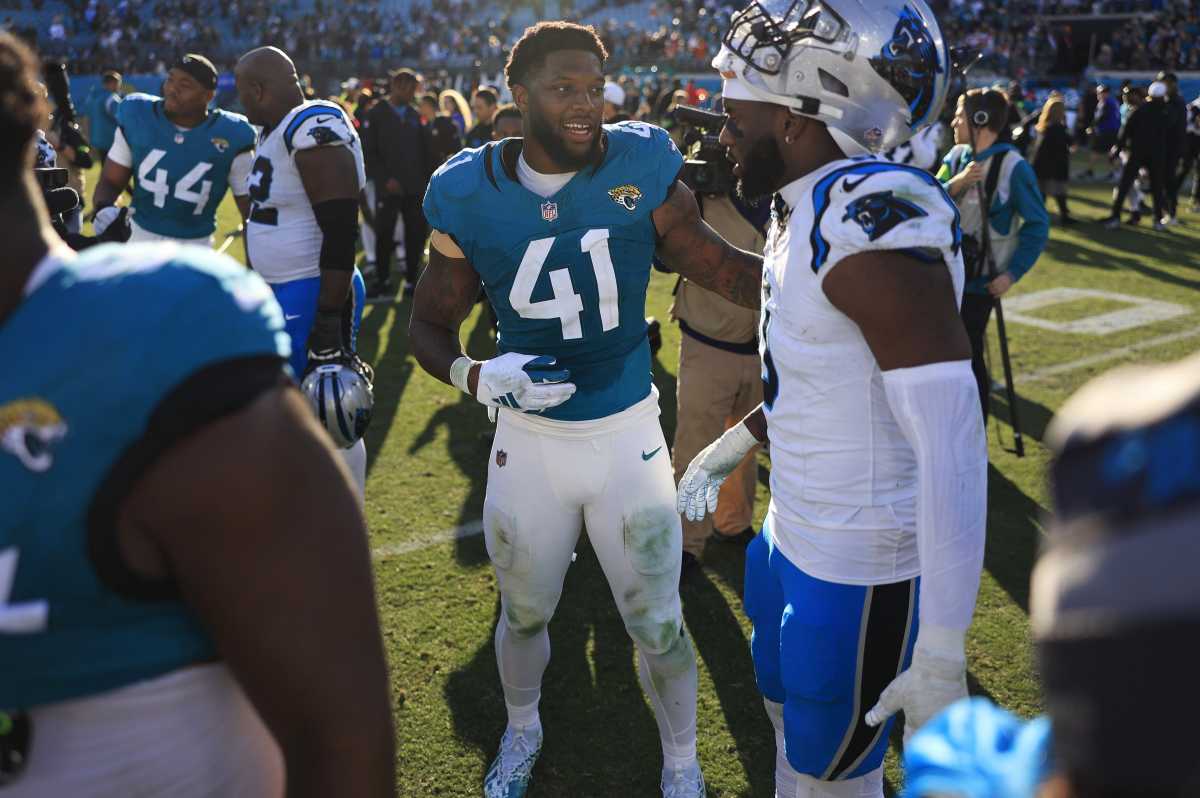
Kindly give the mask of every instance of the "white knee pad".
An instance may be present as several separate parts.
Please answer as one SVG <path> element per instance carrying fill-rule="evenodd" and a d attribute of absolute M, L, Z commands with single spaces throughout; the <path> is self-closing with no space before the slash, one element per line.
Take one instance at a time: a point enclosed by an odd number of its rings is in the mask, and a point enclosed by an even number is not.
<path fill-rule="evenodd" d="M 777 753 L 776 758 L 776 798 L 882 798 L 883 770 L 879 768 L 863 776 L 837 781 L 823 781 L 809 775 L 799 773 L 792 768 L 786 756 L 783 715 L 784 705 L 764 698 L 764 706 L 775 731 Z"/>
<path fill-rule="evenodd" d="M 822 781 L 808 775 L 792 772 L 793 778 L 783 783 L 777 771 L 776 788 L 776 798 L 883 798 L 883 769 L 879 768 L 869 774 L 851 779 L 836 781 Z"/>

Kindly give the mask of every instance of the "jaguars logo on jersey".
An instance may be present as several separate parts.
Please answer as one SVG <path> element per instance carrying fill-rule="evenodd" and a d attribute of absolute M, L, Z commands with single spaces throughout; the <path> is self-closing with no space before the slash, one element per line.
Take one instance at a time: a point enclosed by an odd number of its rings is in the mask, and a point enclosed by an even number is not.
<path fill-rule="evenodd" d="M 211 143 L 218 152 L 223 153 L 227 151 L 230 145 L 228 139 L 217 137 L 211 138 Z"/>
<path fill-rule="evenodd" d="M 53 464 L 53 447 L 67 435 L 67 425 L 55 408 L 44 400 L 33 398 L 17 400 L 0 406 L 0 448 L 15 456 L 28 469 L 35 472 L 46 472 Z"/>
<path fill-rule="evenodd" d="M 875 241 L 903 222 L 928 215 L 924 210 L 907 200 L 895 196 L 891 190 L 874 193 L 855 199 L 846 206 L 846 212 L 842 219 L 843 223 L 852 220 L 860 225 L 871 241 Z"/>
<path fill-rule="evenodd" d="M 630 184 L 625 184 L 612 189 L 608 191 L 610 198 L 619 205 L 631 212 L 635 211 L 638 203 L 642 199 L 643 193 L 637 186 Z"/>
<path fill-rule="evenodd" d="M 870 62 L 875 71 L 889 83 L 908 102 L 911 114 L 910 125 L 914 129 L 925 122 L 936 93 L 936 76 L 945 70 L 931 32 L 918 13 L 906 5 L 900 13 L 891 39 Z M 929 64 L 935 65 L 931 70 Z"/>

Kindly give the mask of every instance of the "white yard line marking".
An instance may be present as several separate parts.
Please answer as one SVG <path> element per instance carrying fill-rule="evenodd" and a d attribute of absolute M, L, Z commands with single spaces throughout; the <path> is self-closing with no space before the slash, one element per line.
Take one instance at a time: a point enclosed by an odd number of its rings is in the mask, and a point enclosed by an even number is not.
<path fill-rule="evenodd" d="M 399 543 L 389 544 L 373 548 L 371 553 L 373 559 L 401 556 L 436 546 L 480 535 L 483 531 L 483 524 L 481 519 L 425 537 Z"/>
<path fill-rule="evenodd" d="M 1056 288 L 1021 295 L 1005 301 L 1006 317 L 1011 321 L 1059 333 L 1085 335 L 1103 335 L 1149 325 L 1190 313 L 1192 309 L 1178 304 L 1094 289 Z M 1053 321 L 1029 315 L 1029 311 L 1087 298 L 1101 299 L 1122 303 L 1130 307 L 1068 321 Z"/>
<path fill-rule="evenodd" d="M 1130 355 L 1143 350 L 1200 337 L 1200 326 L 1108 350 L 1099 354 L 1016 375 L 1014 380 L 1018 388 L 1023 384 L 1038 382 L 1049 378 Z M 404 542 L 374 547 L 371 552 L 374 560 L 407 555 L 433 547 L 478 536 L 484 531 L 481 519 L 427 536 Z"/>
<path fill-rule="evenodd" d="M 1126 346 L 1114 348 L 1098 354 L 1016 375 L 1014 381 L 1018 388 L 1024 383 L 1036 382 L 1056 376 L 1130 355 L 1137 352 L 1193 338 L 1200 337 L 1200 326 L 1189 329 L 1133 343 Z"/>

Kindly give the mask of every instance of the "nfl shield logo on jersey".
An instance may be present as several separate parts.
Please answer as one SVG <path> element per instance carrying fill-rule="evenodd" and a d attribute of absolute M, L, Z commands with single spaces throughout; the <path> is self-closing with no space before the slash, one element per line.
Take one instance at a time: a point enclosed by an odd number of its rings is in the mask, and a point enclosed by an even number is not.
<path fill-rule="evenodd" d="M 541 205 L 541 214 L 543 219 L 548 222 L 552 222 L 556 220 L 558 213 L 556 203 L 550 202 L 546 202 Z"/>
<path fill-rule="evenodd" d="M 497 466 L 502 468 L 506 466 L 507 460 L 507 453 L 503 450 L 498 450 L 495 457 Z"/>

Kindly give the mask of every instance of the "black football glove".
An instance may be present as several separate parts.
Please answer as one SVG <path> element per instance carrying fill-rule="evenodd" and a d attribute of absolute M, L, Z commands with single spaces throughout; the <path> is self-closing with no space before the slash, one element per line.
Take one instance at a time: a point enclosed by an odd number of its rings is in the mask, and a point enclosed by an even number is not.
<path fill-rule="evenodd" d="M 318 310 L 307 340 L 307 364 L 304 374 L 306 375 L 319 366 L 347 361 L 350 355 L 343 339 L 343 320 L 341 311 Z"/>

